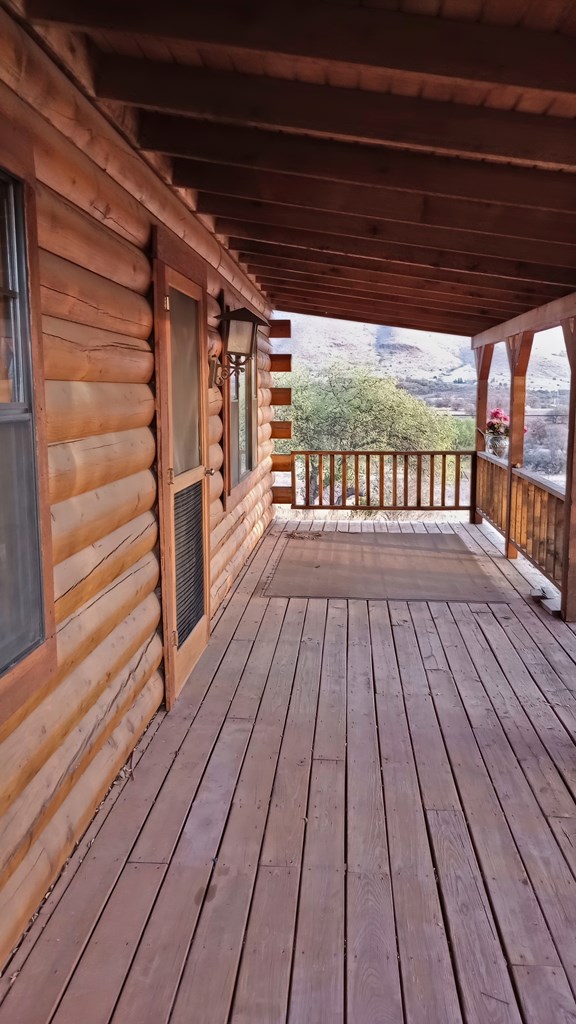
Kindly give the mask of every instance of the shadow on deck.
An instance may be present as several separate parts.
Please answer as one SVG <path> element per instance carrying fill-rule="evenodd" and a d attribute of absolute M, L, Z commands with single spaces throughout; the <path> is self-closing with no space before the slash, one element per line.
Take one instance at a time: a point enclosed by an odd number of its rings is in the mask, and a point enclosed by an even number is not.
<path fill-rule="evenodd" d="M 516 567 L 504 559 L 492 530 L 461 524 L 401 528 L 455 531 L 512 587 L 510 602 L 496 605 L 262 597 L 259 584 L 286 539 L 278 523 L 264 538 L 214 626 L 211 642 L 172 715 L 158 715 L 136 752 L 133 776 L 116 784 L 5 973 L 0 1024 L 189 1024 L 337 1023 L 479 1024 L 513 1022 L 552 1024 L 576 1019 L 576 632 L 526 600 L 535 571 L 522 559 Z"/>

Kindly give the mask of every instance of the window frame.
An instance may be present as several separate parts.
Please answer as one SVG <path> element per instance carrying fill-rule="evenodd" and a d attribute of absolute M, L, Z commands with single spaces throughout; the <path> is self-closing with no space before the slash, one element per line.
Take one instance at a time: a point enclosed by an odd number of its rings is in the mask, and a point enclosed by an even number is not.
<path fill-rule="evenodd" d="M 227 378 L 222 385 L 223 399 L 224 484 L 223 503 L 226 510 L 231 510 L 244 495 L 246 488 L 246 484 L 258 467 L 258 381 L 257 347 L 254 357 L 249 364 L 249 377 L 251 385 L 250 408 L 250 428 L 248 432 L 250 438 L 251 466 L 234 484 L 232 473 L 232 378 Z M 229 369 L 228 360 L 224 360 L 224 368 Z"/>
<path fill-rule="evenodd" d="M 23 236 L 25 251 L 22 255 L 25 269 L 27 290 L 31 401 L 30 406 L 32 413 L 38 511 L 38 522 L 43 613 L 43 637 L 36 646 L 0 675 L 0 733 L 7 722 L 49 689 L 57 664 L 52 545 L 48 471 L 48 444 L 47 440 L 45 382 L 43 362 L 38 239 L 37 235 L 36 186 L 33 142 L 29 135 L 0 114 L 0 166 L 6 174 L 18 180 L 22 188 Z"/>

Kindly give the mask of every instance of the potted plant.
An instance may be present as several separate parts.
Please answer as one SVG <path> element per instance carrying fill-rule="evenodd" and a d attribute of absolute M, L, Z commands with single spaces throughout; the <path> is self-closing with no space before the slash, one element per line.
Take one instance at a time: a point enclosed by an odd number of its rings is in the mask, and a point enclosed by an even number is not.
<path fill-rule="evenodd" d="M 486 427 L 486 448 L 489 453 L 500 458 L 505 458 L 508 451 L 510 424 L 509 416 L 501 408 L 496 408 L 490 411 Z"/>

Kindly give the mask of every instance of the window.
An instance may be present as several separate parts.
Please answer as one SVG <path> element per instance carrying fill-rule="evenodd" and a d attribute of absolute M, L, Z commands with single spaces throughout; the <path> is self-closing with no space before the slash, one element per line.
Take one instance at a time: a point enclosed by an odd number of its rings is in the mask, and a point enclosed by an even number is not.
<path fill-rule="evenodd" d="M 257 373 L 254 361 L 249 361 L 243 373 L 232 375 L 229 385 L 229 472 L 230 491 L 256 466 L 256 430 L 257 422 L 255 381 Z"/>
<path fill-rule="evenodd" d="M 24 212 L 24 187 L 20 181 L 0 170 L 0 675 L 14 665 L 45 640 L 45 627 L 42 570 L 42 557 L 36 460 L 30 319 L 28 303 L 26 236 Z"/>

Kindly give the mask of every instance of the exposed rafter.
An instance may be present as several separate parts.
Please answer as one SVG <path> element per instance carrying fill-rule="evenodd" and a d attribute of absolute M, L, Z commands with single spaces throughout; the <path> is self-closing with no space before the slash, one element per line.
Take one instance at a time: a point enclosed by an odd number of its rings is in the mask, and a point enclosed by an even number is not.
<path fill-rule="evenodd" d="M 142 107 L 235 124 L 281 129 L 381 145 L 396 146 L 457 156 L 504 160 L 553 169 L 576 169 L 576 141 L 564 118 L 549 117 L 351 89 L 322 86 L 255 75 L 242 75 L 171 63 L 156 62 L 155 73 L 151 76 L 149 61 L 108 54 L 100 59 L 95 91 L 100 97 Z"/>
<path fill-rule="evenodd" d="M 563 36 L 510 27 L 426 17 L 358 6 L 327 9 L 319 0 L 292 0 L 271 4 L 265 0 L 249 0 L 241 4 L 216 0 L 208 4 L 175 3 L 160 5 L 134 0 L 83 0 L 27 0 L 28 16 L 39 21 L 55 22 L 87 31 L 136 32 L 156 38 L 184 40 L 257 53 L 274 53 L 325 62 L 348 69 L 355 67 L 434 76 L 445 81 L 466 81 L 575 95 L 573 42 Z"/>
<path fill-rule="evenodd" d="M 576 291 L 550 303 L 531 310 L 505 322 L 492 327 L 478 334 L 473 338 L 472 343 L 474 349 L 483 347 L 484 345 L 498 343 L 526 332 L 538 332 L 560 325 L 576 316 Z"/>
<path fill-rule="evenodd" d="M 232 166 L 293 173 L 311 178 L 396 189 L 430 195 L 453 197 L 539 209 L 576 212 L 576 190 L 573 175 L 565 173 L 455 159 L 427 154 L 336 141 L 243 127 L 196 121 L 193 132 L 184 117 L 142 111 L 140 117 L 140 140 L 143 148 L 175 156 L 190 157 Z M 571 131 L 570 122 L 566 122 L 566 130 Z"/>

